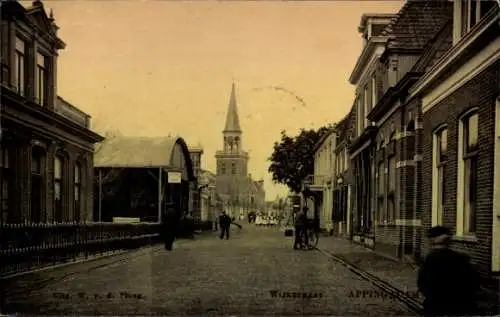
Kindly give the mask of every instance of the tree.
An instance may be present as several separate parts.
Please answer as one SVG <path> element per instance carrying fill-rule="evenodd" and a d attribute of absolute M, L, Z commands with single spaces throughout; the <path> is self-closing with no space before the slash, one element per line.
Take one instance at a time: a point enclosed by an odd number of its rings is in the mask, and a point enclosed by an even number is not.
<path fill-rule="evenodd" d="M 121 186 L 120 182 L 117 183 L 120 175 L 123 170 L 122 168 L 101 168 L 101 179 L 99 179 L 99 174 L 97 173 L 94 174 L 94 183 L 99 189 L 99 184 L 100 182 L 102 192 L 101 193 L 102 197 L 100 198 L 104 199 L 105 197 L 112 196 L 118 191 Z M 113 139 L 121 135 L 120 131 L 107 131 L 103 133 L 105 140 L 101 142 L 96 144 L 94 148 L 94 155 L 98 154 L 101 150 L 105 142 L 108 142 Z"/>
<path fill-rule="evenodd" d="M 287 136 L 286 131 L 281 131 L 281 141 L 274 143 L 273 152 L 269 159 L 271 163 L 268 170 L 272 175 L 272 180 L 276 183 L 280 183 L 288 186 L 290 190 L 296 193 L 300 193 L 302 181 L 309 175 L 314 174 L 314 148 L 316 144 L 325 133 L 333 127 L 329 125 L 316 130 L 308 130 L 302 129 L 298 135 L 294 137 Z"/>

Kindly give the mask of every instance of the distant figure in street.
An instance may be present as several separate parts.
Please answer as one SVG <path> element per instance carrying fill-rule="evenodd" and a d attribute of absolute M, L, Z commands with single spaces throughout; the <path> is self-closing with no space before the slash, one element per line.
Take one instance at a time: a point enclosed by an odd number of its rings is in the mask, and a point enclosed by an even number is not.
<path fill-rule="evenodd" d="M 420 269 L 418 277 L 418 288 L 425 298 L 423 305 L 426 316 L 467 316 L 478 315 L 476 300 L 476 294 L 480 287 L 479 276 L 478 272 L 472 265 L 468 256 L 464 254 L 454 251 L 449 247 L 452 234 L 449 229 L 441 226 L 437 226 L 429 229 L 427 235 L 430 240 L 433 250 L 429 253 Z"/>
<path fill-rule="evenodd" d="M 227 215 L 225 211 L 223 211 L 221 215 L 219 217 L 219 224 L 221 232 L 220 237 L 220 239 L 223 239 L 225 235 L 227 241 L 228 238 L 229 240 L 229 234 L 230 224 L 232 223 L 232 219 Z"/>
<path fill-rule="evenodd" d="M 301 241 L 302 239 L 302 232 L 307 229 L 308 221 L 307 214 L 308 208 L 304 207 L 302 211 L 297 215 L 295 222 L 295 234 L 294 247 L 293 247 L 295 250 L 300 249 L 300 246 L 302 242 L 306 244 L 308 243 L 308 238 L 306 234 L 305 237 L 305 241 Z"/>
<path fill-rule="evenodd" d="M 163 220 L 163 230 L 165 249 L 169 251 L 171 251 L 176 237 L 179 224 L 179 218 L 176 212 L 172 209 L 169 209 L 165 214 L 165 216 Z"/>

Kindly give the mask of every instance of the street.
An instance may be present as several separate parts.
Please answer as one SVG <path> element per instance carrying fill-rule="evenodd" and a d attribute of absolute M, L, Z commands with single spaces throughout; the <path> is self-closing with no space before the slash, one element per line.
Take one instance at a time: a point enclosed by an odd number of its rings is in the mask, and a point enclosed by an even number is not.
<path fill-rule="evenodd" d="M 277 229 L 244 224 L 242 231 L 232 228 L 230 241 L 220 240 L 215 233 L 209 233 L 194 240 L 181 240 L 175 244 L 174 252 L 168 252 L 159 246 L 132 252 L 126 260 L 82 271 L 50 282 L 41 289 L 32 289 L 7 298 L 8 307 L 22 312 L 35 314 L 120 315 L 275 315 L 399 316 L 404 315 L 411 316 L 404 306 L 395 300 L 380 296 L 378 289 L 318 251 L 292 251 L 292 240 Z"/>

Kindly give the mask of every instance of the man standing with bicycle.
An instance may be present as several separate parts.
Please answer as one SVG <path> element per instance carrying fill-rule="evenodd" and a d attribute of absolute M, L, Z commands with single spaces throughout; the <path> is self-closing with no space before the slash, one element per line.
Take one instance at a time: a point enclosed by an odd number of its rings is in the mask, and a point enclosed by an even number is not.
<path fill-rule="evenodd" d="M 295 250 L 300 249 L 301 244 L 304 243 L 306 246 L 308 243 L 308 238 L 307 234 L 303 234 L 304 231 L 307 230 L 308 225 L 308 221 L 307 214 L 308 208 L 304 207 L 302 211 L 298 214 L 295 220 L 295 233 L 294 248 Z M 305 241 L 301 241 L 303 236 Z"/>

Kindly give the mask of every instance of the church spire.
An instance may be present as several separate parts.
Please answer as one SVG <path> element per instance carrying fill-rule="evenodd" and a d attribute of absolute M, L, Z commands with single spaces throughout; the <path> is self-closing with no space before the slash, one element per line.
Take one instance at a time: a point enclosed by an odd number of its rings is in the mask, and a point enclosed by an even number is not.
<path fill-rule="evenodd" d="M 230 99 L 228 107 L 226 121 L 225 125 L 224 132 L 241 132 L 238 113 L 236 100 L 235 85 L 234 81 L 233 80 Z"/>

